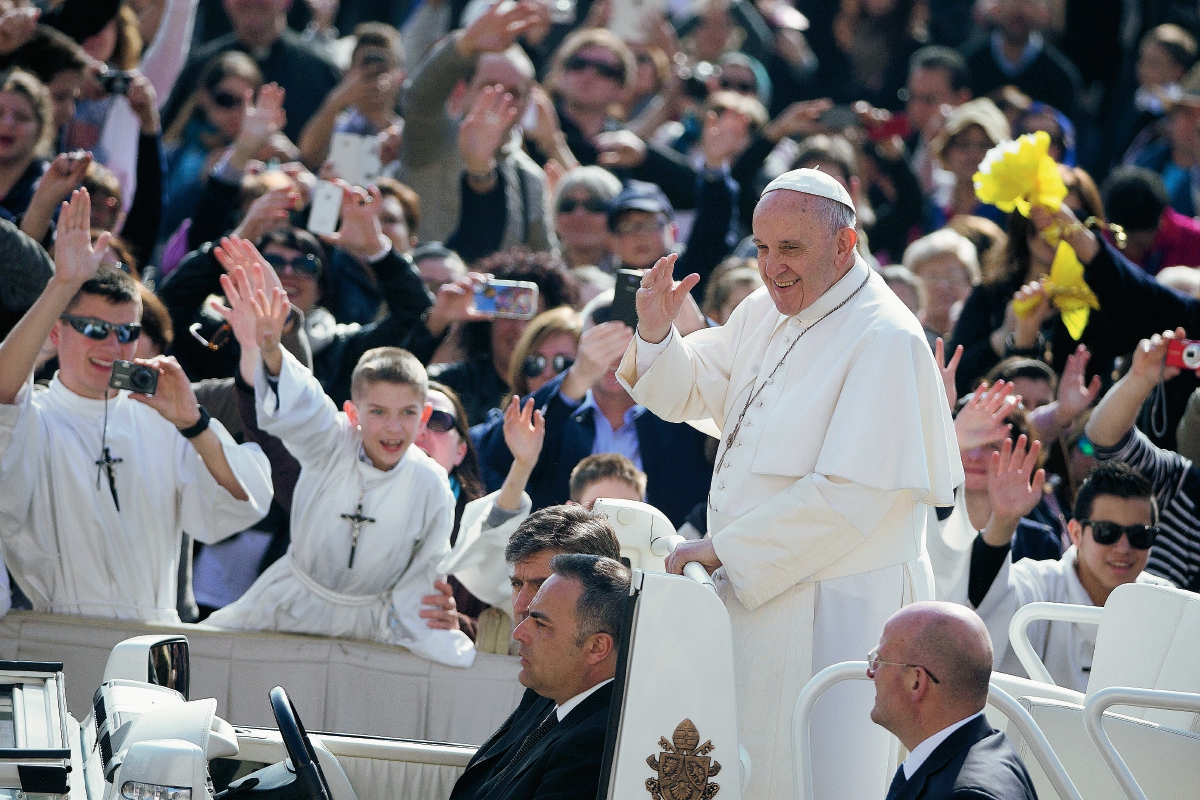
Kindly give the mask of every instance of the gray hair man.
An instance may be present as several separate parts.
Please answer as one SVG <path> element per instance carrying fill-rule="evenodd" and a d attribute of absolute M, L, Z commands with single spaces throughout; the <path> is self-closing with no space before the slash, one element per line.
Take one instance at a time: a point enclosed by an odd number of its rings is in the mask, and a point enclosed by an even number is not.
<path fill-rule="evenodd" d="M 757 798 L 790 797 L 793 789 L 789 708 L 806 681 L 823 666 L 858 657 L 875 643 L 887 619 L 905 603 L 933 596 L 923 532 L 935 522 L 934 506 L 951 505 L 963 473 L 940 376 L 918 321 L 856 252 L 855 212 L 849 194 L 836 180 L 815 169 L 797 169 L 768 184 L 753 214 L 753 236 L 764 286 L 743 301 L 723 326 L 680 336 L 673 323 L 698 275 L 673 281 L 674 255 L 663 258 L 644 277 L 637 298 L 639 325 L 617 373 L 637 401 L 671 422 L 710 420 L 722 433 L 707 511 L 710 538 L 682 544 L 668 560 L 668 569 L 680 573 L 685 562 L 697 561 L 713 572 L 732 622 L 740 734 L 755 765 L 745 794 Z M 866 722 L 871 697 L 865 686 L 838 686 L 814 716 L 814 784 L 819 798 L 881 796 L 887 783 L 888 739 Z"/>
<path fill-rule="evenodd" d="M 527 689 L 519 707 L 474 756 L 452 791 L 451 800 L 474 798 L 506 798 L 510 800 L 548 796 L 574 800 L 589 800 L 595 796 L 599 780 L 622 626 L 630 590 L 631 571 L 616 560 L 602 556 L 579 554 L 559 554 L 550 561 L 554 573 L 544 582 L 514 634 L 520 644 L 521 669 L 518 678 Z M 580 509 L 572 512 L 579 526 L 608 526 L 602 518 Z"/>

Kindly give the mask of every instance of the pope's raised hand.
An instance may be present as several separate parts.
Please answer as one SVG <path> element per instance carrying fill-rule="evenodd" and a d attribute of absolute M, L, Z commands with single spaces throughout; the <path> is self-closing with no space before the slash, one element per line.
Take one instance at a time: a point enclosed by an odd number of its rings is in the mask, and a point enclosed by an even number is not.
<path fill-rule="evenodd" d="M 96 275 L 112 235 L 107 232 L 101 233 L 93 245 L 90 234 L 91 201 L 87 189 L 79 189 L 72 192 L 70 200 L 61 205 L 55 249 L 55 278 L 79 286 Z"/>
<path fill-rule="evenodd" d="M 690 291 L 700 280 L 699 274 L 692 273 L 680 281 L 673 281 L 673 269 L 679 254 L 670 254 L 662 258 L 642 276 L 641 286 L 636 295 L 636 303 L 638 318 L 638 332 L 642 339 L 649 343 L 660 343 L 666 338 Z"/>

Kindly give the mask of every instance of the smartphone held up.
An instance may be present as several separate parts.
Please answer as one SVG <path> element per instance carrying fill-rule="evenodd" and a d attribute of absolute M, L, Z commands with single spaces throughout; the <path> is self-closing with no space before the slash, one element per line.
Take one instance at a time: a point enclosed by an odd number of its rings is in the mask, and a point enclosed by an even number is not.
<path fill-rule="evenodd" d="M 527 320 L 533 318 L 538 313 L 538 285 L 532 282 L 491 279 L 477 284 L 474 289 L 474 304 L 477 312 L 494 318 Z"/>

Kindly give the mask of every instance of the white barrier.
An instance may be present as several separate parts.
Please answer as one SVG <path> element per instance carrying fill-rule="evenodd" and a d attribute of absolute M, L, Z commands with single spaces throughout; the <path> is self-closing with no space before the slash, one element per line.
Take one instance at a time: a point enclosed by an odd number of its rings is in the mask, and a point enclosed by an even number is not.
<path fill-rule="evenodd" d="M 63 661 L 66 678 L 68 708 L 80 720 L 87 714 L 111 648 L 123 639 L 148 633 L 181 632 L 188 637 L 191 648 L 191 693 L 194 698 L 211 697 L 218 699 L 218 715 L 236 725 L 274 727 L 268 694 L 274 685 L 284 685 L 308 729 L 481 745 L 516 707 L 524 690 L 517 680 L 517 658 L 480 653 L 471 669 L 460 669 L 434 664 L 401 648 L 361 641 L 269 633 L 224 632 L 202 625 L 162 625 L 16 611 L 0 620 L 0 659 Z"/>

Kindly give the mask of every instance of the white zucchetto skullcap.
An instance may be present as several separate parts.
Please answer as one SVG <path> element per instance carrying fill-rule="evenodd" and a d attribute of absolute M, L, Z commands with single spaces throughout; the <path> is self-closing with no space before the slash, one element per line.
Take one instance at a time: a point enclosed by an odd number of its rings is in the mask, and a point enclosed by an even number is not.
<path fill-rule="evenodd" d="M 802 168 L 789 171 L 777 177 L 767 185 L 762 194 L 777 190 L 788 190 L 827 198 L 843 204 L 855 212 L 855 207 L 847 190 L 835 179 L 817 169 L 809 168 Z"/>

